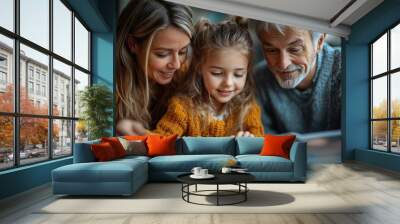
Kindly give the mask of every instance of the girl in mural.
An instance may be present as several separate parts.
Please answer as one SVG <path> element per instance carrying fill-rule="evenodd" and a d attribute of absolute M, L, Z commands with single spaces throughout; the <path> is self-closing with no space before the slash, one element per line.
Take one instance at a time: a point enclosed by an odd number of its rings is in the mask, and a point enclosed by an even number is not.
<path fill-rule="evenodd" d="M 118 21 L 117 36 L 117 46 L 116 50 L 117 60 L 116 98 L 117 130 L 122 135 L 141 135 L 146 133 L 146 129 L 154 128 L 157 122 L 165 112 L 168 100 L 174 91 L 175 87 L 180 81 L 188 62 L 188 51 L 193 30 L 191 10 L 187 7 L 162 1 L 150 0 L 132 0 L 124 9 Z"/>
<path fill-rule="evenodd" d="M 207 20 L 200 20 L 195 27 L 195 34 L 192 42 L 193 52 L 193 59 L 188 74 L 183 83 L 181 91 L 171 99 L 166 113 L 158 123 L 156 128 L 153 132 L 164 135 L 176 134 L 180 136 L 263 136 L 263 127 L 261 121 L 260 109 L 257 104 L 253 93 L 254 83 L 251 73 L 252 49 L 252 41 L 247 28 L 247 21 L 241 18 L 237 18 L 217 24 L 212 24 Z"/>

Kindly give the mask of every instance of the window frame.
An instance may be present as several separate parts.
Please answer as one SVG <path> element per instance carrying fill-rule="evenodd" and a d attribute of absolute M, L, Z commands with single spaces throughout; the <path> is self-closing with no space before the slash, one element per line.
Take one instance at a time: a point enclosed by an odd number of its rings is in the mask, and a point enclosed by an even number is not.
<path fill-rule="evenodd" d="M 391 33 L 392 29 L 400 25 L 400 20 L 399 20 L 387 28 L 368 44 L 369 50 L 369 134 L 369 149 L 375 151 L 384 152 L 394 154 L 400 154 L 400 152 L 392 152 L 392 129 L 391 125 L 392 121 L 400 121 L 400 117 L 392 117 L 391 104 L 392 104 L 391 95 L 392 86 L 391 83 L 392 76 L 399 72 L 400 72 L 400 67 L 391 69 L 391 50 L 392 52 L 391 43 Z M 373 81 L 377 79 L 382 77 L 386 77 L 387 94 L 387 103 L 386 107 L 387 112 L 385 118 L 373 118 L 373 92 L 374 88 L 373 85 Z M 376 74 L 374 77 L 373 70 L 373 44 L 377 42 L 377 41 L 387 33 L 387 64 L 386 71 L 382 73 Z M 386 128 L 387 128 L 386 133 L 387 136 L 386 141 L 386 151 L 381 150 L 374 148 L 373 123 L 375 121 L 387 121 Z"/>
<path fill-rule="evenodd" d="M 13 61 L 11 69 L 14 80 L 14 89 L 13 112 L 6 112 L 0 111 L 0 116 L 11 117 L 13 121 L 13 153 L 14 157 L 13 165 L 9 167 L 0 168 L 0 172 L 25 166 L 27 166 L 52 160 L 73 156 L 75 139 L 75 132 L 76 122 L 80 118 L 75 116 L 75 108 L 71 107 L 71 114 L 64 116 L 61 115 L 57 116 L 53 114 L 53 78 L 54 74 L 53 61 L 55 59 L 71 67 L 71 81 L 72 89 L 70 90 L 72 94 L 71 105 L 74 105 L 76 94 L 74 86 L 75 81 L 75 69 L 87 75 L 89 81 L 88 86 L 91 86 L 93 81 L 91 55 L 92 45 L 91 41 L 92 35 L 92 31 L 84 21 L 72 8 L 65 0 L 59 0 L 67 9 L 71 11 L 71 17 L 69 22 L 71 23 L 71 58 L 68 59 L 54 52 L 53 43 L 53 26 L 54 20 L 53 15 L 53 0 L 47 0 L 49 5 L 49 45 L 47 49 L 20 35 L 20 0 L 13 0 L 13 6 L 14 14 L 13 16 L 14 30 L 12 31 L 0 26 L 0 35 L 10 38 L 13 42 Z M 48 111 L 46 115 L 21 113 L 20 108 L 20 87 L 21 83 L 20 76 L 20 45 L 22 44 L 48 56 L 48 80 L 46 80 L 45 94 L 48 98 Z M 39 161 L 35 162 L 21 164 L 20 151 L 20 118 L 43 118 L 47 119 L 48 128 L 47 143 L 48 156 Z M 53 143 L 53 123 L 57 121 L 71 121 L 71 154 L 60 156 L 53 155 L 54 150 Z M 88 32 L 88 70 L 75 63 L 75 18 L 79 21 Z M 42 88 L 42 81 L 41 76 L 43 71 L 39 72 L 39 80 L 35 79 L 37 70 L 33 66 L 33 79 L 30 79 L 30 75 L 29 71 L 30 65 L 27 64 L 26 82 L 32 81 L 36 92 L 35 85 L 39 83 Z M 42 96 L 41 91 L 38 96 Z"/>

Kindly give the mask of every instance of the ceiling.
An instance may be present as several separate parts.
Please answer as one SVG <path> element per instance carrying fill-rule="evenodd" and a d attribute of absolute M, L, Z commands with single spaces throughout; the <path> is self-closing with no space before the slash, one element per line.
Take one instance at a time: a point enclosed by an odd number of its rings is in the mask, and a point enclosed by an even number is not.
<path fill-rule="evenodd" d="M 282 24 L 295 26 L 317 31 L 328 33 L 343 37 L 347 37 L 351 31 L 351 25 L 378 5 L 384 0 L 246 0 L 167 0 L 173 2 L 200 8 L 216 11 L 239 16 Z"/>

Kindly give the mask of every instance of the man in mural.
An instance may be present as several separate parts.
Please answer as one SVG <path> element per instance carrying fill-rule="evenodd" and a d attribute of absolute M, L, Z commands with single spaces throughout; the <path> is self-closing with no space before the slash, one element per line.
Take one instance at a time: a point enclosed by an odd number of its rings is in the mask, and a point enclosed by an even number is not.
<path fill-rule="evenodd" d="M 257 97 L 263 112 L 263 125 L 266 133 L 277 133 L 292 132 L 303 133 L 337 129 L 340 128 L 341 91 L 340 87 L 341 77 L 341 50 L 330 46 L 325 42 L 325 34 L 292 27 L 257 21 L 256 28 L 257 35 L 262 45 L 265 60 L 256 66 L 256 72 L 255 76 L 257 87 Z"/>

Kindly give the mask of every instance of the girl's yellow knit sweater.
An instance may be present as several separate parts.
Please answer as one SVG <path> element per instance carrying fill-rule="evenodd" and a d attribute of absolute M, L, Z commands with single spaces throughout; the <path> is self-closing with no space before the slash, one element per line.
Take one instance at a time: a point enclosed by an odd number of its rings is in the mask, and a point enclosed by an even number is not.
<path fill-rule="evenodd" d="M 180 97 L 172 97 L 170 100 L 167 111 L 158 123 L 154 132 L 161 135 L 169 135 L 176 134 L 179 136 L 227 136 L 236 135 L 238 131 L 237 124 L 239 117 L 239 112 L 229 114 L 222 120 L 211 118 L 205 130 L 201 130 L 200 115 L 190 107 L 190 98 L 178 96 Z M 243 131 L 247 131 L 256 136 L 261 136 L 264 134 L 261 119 L 261 114 L 260 109 L 256 102 L 253 102 L 243 120 Z"/>

